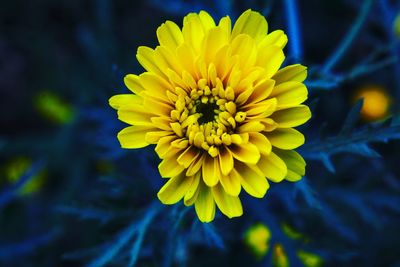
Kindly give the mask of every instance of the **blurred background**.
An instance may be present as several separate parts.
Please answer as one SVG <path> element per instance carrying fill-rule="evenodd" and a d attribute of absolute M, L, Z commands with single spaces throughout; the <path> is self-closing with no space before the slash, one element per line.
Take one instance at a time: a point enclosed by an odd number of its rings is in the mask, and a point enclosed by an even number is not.
<path fill-rule="evenodd" d="M 80 1 L 16 1 L 0 1 L 0 266 L 242 266 L 400 266 L 400 171 L 399 167 L 400 135 L 399 105 L 400 91 L 400 2 L 387 0 L 324 1 L 310 0 L 226 0 L 222 1 L 178 0 L 120 1 L 102 0 Z M 307 83 L 310 96 L 308 101 L 314 117 L 300 129 L 306 136 L 307 142 L 299 151 L 307 160 L 307 174 L 300 182 L 273 184 L 263 200 L 243 196 L 244 216 L 230 220 L 219 214 L 213 223 L 203 224 L 198 221 L 193 208 L 187 208 L 182 205 L 166 206 L 159 205 L 156 194 L 163 182 L 157 171 L 158 159 L 152 147 L 139 150 L 121 150 L 116 137 L 117 132 L 124 127 L 108 104 L 108 98 L 115 94 L 128 92 L 123 83 L 123 77 L 129 73 L 139 74 L 143 71 L 135 57 L 138 45 L 155 47 L 157 43 L 155 31 L 162 22 L 169 19 L 181 25 L 183 16 L 192 11 L 206 10 L 217 20 L 227 14 L 234 20 L 249 7 L 267 16 L 270 31 L 283 28 L 290 40 L 285 50 L 287 64 L 299 62 L 309 68 Z"/>

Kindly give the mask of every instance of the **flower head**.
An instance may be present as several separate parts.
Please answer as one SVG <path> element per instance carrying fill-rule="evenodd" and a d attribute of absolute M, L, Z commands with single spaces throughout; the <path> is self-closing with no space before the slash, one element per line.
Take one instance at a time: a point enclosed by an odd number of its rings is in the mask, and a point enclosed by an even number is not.
<path fill-rule="evenodd" d="M 110 105 L 118 111 L 119 119 L 131 125 L 117 134 L 123 148 L 140 148 L 155 143 L 155 151 L 162 160 L 159 166 L 160 175 L 168 180 L 158 193 L 158 197 L 163 204 L 173 204 L 183 199 L 185 206 L 193 205 L 200 220 L 204 222 L 212 221 L 215 215 L 216 206 L 229 218 L 241 216 L 243 212 L 239 195 L 242 188 L 252 196 L 262 199 L 269 187 L 268 181 L 279 182 L 283 180 L 298 181 L 305 173 L 305 163 L 302 157 L 293 150 L 304 143 L 304 136 L 293 128 L 306 122 L 312 116 L 307 106 L 301 104 L 307 99 L 307 90 L 303 83 L 307 73 L 305 67 L 297 64 L 280 69 L 285 57 L 282 50 L 287 41 L 286 35 L 279 30 L 267 34 L 269 26 L 263 15 L 248 9 L 238 19 L 232 29 L 229 16 L 223 17 L 217 25 L 208 12 L 190 13 L 184 18 L 182 30 L 173 22 L 167 21 L 156 30 L 159 44 L 155 49 L 143 46 L 138 48 L 137 59 L 146 71 L 139 75 L 130 74 L 125 77 L 125 84 L 134 94 L 116 95 L 110 99 Z"/>

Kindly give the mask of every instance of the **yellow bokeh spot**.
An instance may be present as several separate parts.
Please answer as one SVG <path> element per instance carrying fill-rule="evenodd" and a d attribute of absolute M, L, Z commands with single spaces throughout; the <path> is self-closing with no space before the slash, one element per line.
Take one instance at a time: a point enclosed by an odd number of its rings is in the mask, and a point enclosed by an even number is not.
<path fill-rule="evenodd" d="M 268 252 L 269 248 L 269 242 L 271 237 L 271 233 L 268 227 L 265 225 L 261 223 L 257 223 L 248 228 L 245 233 L 244 237 L 244 241 L 246 245 L 247 245 L 257 258 L 261 258 Z"/>
<path fill-rule="evenodd" d="M 275 244 L 273 248 L 272 261 L 274 267 L 286 267 L 290 266 L 289 260 L 286 254 L 282 245 L 278 243 L 279 244 Z"/>
<path fill-rule="evenodd" d="M 372 85 L 368 85 L 358 90 L 355 96 L 355 100 L 363 98 L 364 100 L 363 105 L 361 111 L 361 116 L 364 120 L 369 121 L 374 121 L 384 119 L 388 114 L 391 99 L 383 87 L 379 86 Z"/>
<path fill-rule="evenodd" d="M 32 162 L 29 158 L 25 157 L 16 157 L 7 163 L 4 168 L 4 174 L 6 179 L 8 183 L 12 184 L 17 182 L 25 173 L 32 166 Z M 19 189 L 18 194 L 23 195 L 28 195 L 35 192 L 39 191 L 42 187 L 44 183 L 46 175 L 44 171 L 40 171 L 31 178 Z"/>
<path fill-rule="evenodd" d="M 283 223 L 281 227 L 282 227 L 282 231 L 289 237 L 296 240 L 301 238 L 304 236 L 299 232 L 298 232 L 293 228 L 289 225 L 285 223 Z"/>
<path fill-rule="evenodd" d="M 395 35 L 399 38 L 400 38 L 400 13 L 399 13 L 394 20 L 393 27 Z"/>
<path fill-rule="evenodd" d="M 67 103 L 66 103 L 53 93 L 48 91 L 42 91 L 35 97 L 34 102 L 35 107 L 38 112 L 44 117 L 56 123 L 60 124 L 64 124 L 69 122 L 73 119 L 74 115 L 74 111 L 72 107 Z"/>
<path fill-rule="evenodd" d="M 318 255 L 309 252 L 301 251 L 301 250 L 297 252 L 297 255 L 304 265 L 306 267 L 318 267 L 322 266 L 323 262 L 323 259 Z"/>

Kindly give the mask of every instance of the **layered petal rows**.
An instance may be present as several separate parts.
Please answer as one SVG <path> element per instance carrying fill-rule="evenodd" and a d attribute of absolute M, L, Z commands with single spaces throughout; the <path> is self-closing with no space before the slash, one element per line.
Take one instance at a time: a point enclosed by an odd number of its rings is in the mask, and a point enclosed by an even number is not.
<path fill-rule="evenodd" d="M 309 108 L 302 104 L 307 98 L 307 89 L 303 83 L 307 75 L 306 67 L 296 64 L 280 68 L 285 58 L 282 50 L 287 42 L 287 36 L 279 30 L 268 33 L 268 25 L 263 15 L 248 9 L 238 19 L 232 29 L 230 17 L 226 16 L 217 24 L 207 12 L 191 13 L 184 18 L 182 29 L 172 21 L 166 21 L 157 30 L 159 45 L 154 49 L 142 46 L 138 48 L 137 59 L 146 71 L 140 75 L 128 74 L 124 81 L 131 94 L 117 95 L 110 98 L 110 105 L 118 111 L 118 119 L 130 125 L 118 133 L 118 138 L 123 148 L 141 148 L 154 143 L 156 152 L 162 161 L 159 165 L 160 175 L 168 180 L 158 193 L 158 197 L 163 204 L 173 204 L 182 200 L 186 206 L 193 205 L 201 222 L 209 222 L 214 219 L 216 207 L 229 218 L 241 216 L 243 211 L 239 195 L 242 189 L 255 198 L 263 198 L 269 187 L 269 182 L 297 181 L 304 175 L 306 162 L 295 150 L 304 143 L 304 135 L 293 128 L 305 123 L 311 116 Z"/>

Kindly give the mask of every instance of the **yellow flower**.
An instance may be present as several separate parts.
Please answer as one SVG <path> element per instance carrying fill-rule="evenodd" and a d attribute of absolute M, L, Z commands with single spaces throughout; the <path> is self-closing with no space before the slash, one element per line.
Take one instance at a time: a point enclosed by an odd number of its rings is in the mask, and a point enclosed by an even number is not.
<path fill-rule="evenodd" d="M 247 229 L 244 236 L 244 240 L 245 244 L 249 247 L 256 257 L 261 258 L 268 252 L 269 248 L 269 242 L 271 238 L 271 233 L 268 227 L 262 223 L 258 223 L 253 225 Z"/>
<path fill-rule="evenodd" d="M 304 143 L 304 136 L 293 128 L 306 122 L 311 116 L 309 108 L 302 104 L 307 98 L 307 88 L 302 84 L 307 74 L 306 67 L 296 64 L 280 69 L 285 57 L 282 50 L 288 39 L 281 29 L 267 34 L 268 25 L 263 15 L 248 9 L 238 19 L 232 30 L 229 16 L 223 17 L 217 25 L 207 12 L 191 13 L 184 18 L 182 30 L 174 22 L 166 21 L 157 30 L 159 45 L 154 49 L 142 46 L 137 49 L 137 60 L 147 71 L 139 75 L 128 74 L 124 81 L 133 94 L 116 95 L 110 99 L 110 105 L 117 110 L 119 119 L 131 125 L 119 132 L 118 138 L 123 148 L 141 148 L 155 143 L 155 151 L 162 160 L 159 166 L 159 171 L 162 177 L 169 179 L 157 194 L 163 204 L 173 204 L 183 199 L 184 204 L 189 206 L 194 204 L 197 215 L 202 222 L 209 222 L 214 219 L 216 207 L 229 218 L 241 216 L 243 212 L 239 194 L 242 188 L 252 196 L 262 199 L 269 187 L 268 180 L 275 182 L 300 180 L 305 171 L 305 160 L 293 150 Z"/>
<path fill-rule="evenodd" d="M 367 86 L 360 88 L 357 92 L 355 96 L 356 100 L 363 98 L 363 105 L 360 113 L 362 118 L 367 121 L 374 121 L 378 120 L 383 119 L 388 116 L 388 112 L 390 105 L 390 98 L 385 89 L 380 86 L 374 85 L 367 85 Z"/>

